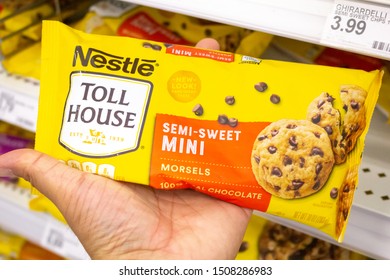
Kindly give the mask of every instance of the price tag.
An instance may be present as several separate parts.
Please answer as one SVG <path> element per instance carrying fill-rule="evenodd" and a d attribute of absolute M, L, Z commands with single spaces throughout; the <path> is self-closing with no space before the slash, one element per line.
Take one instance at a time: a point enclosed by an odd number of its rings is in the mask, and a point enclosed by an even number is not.
<path fill-rule="evenodd" d="M 69 259 L 80 260 L 85 260 L 90 258 L 82 245 L 76 236 L 70 228 L 62 224 L 58 221 L 48 220 L 43 233 L 40 244 L 42 247 L 47 249 L 59 255 Z"/>
<path fill-rule="evenodd" d="M 378 56 L 382 58 L 390 58 L 390 8 L 379 4 L 372 4 L 365 2 L 340 0 L 336 0 L 332 10 L 327 18 L 321 39 L 321 43 L 323 44 L 355 51 L 373 56 Z"/>
<path fill-rule="evenodd" d="M 38 100 L 30 95 L 24 94 L 18 91 L 13 89 L 9 89 L 3 86 L 0 86 L 0 120 L 2 120 L 21 127 L 27 130 L 35 132 L 36 126 L 36 122 L 38 110 Z"/>

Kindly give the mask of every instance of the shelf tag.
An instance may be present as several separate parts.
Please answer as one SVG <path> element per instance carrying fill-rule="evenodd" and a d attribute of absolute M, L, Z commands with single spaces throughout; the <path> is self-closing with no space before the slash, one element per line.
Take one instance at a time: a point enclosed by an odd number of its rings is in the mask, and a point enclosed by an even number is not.
<path fill-rule="evenodd" d="M 349 49 L 353 49 L 361 53 L 365 53 L 374 56 L 390 58 L 390 8 L 379 4 L 372 4 L 365 2 L 340 0 L 336 0 L 332 10 L 327 18 L 321 39 L 321 43 L 339 48 L 347 47 Z"/>
<path fill-rule="evenodd" d="M 37 115 L 38 111 L 36 98 L 19 92 L 18 91 L 9 89 L 3 86 L 0 86 L 0 119 L 23 128 L 29 131 L 35 132 Z"/>
<path fill-rule="evenodd" d="M 44 229 L 40 244 L 42 247 L 47 249 L 59 255 L 69 259 L 77 259 L 79 260 L 90 259 L 90 258 L 76 236 L 70 228 L 56 221 L 50 221 L 48 220 Z"/>

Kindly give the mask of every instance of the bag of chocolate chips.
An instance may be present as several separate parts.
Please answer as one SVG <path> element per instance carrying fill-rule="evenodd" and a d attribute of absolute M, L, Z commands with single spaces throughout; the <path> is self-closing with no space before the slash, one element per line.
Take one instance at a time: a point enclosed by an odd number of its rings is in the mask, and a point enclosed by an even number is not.
<path fill-rule="evenodd" d="M 299 222 L 311 226 L 341 242 L 344 234 L 358 178 L 358 171 L 365 138 L 381 85 L 382 71 L 367 71 L 267 60 L 231 53 L 122 37 L 88 34 L 73 29 L 59 22 L 45 21 L 43 26 L 41 87 L 35 149 L 57 158 L 73 168 L 118 180 L 136 183 L 167 191 L 189 188 L 231 203 Z"/>

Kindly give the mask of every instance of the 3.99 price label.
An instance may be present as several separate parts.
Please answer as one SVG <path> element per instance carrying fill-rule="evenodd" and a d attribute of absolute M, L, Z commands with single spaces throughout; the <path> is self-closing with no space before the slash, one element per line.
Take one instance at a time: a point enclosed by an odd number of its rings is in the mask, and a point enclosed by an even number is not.
<path fill-rule="evenodd" d="M 383 6 L 379 4 L 372 4 L 365 2 L 340 0 L 336 0 L 332 10 L 327 18 L 321 39 L 321 43 L 340 48 L 345 48 L 362 53 L 378 56 L 385 58 L 390 58 L 390 7 Z"/>

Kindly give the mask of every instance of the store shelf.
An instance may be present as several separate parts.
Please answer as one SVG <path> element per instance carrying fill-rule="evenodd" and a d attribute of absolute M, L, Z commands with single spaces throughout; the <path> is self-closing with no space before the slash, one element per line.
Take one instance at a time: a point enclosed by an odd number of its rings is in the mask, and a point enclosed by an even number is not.
<path fill-rule="evenodd" d="M 32 197 L 29 190 L 19 187 L 12 183 L 0 181 L 0 228 L 21 236 L 32 242 L 65 258 L 75 260 L 80 260 L 89 259 L 88 255 L 79 241 L 70 228 L 66 225 L 60 222 L 48 214 L 41 212 L 36 212 L 29 209 L 28 204 Z"/>
<path fill-rule="evenodd" d="M 170 11 L 232 25 L 265 32 L 267 33 L 327 46 L 367 55 L 373 56 L 384 59 L 390 59 L 390 52 L 363 48 L 359 45 L 342 43 L 338 42 L 332 43 L 327 41 L 324 31 L 330 28 L 328 17 L 332 16 L 332 12 L 336 1 L 332 0 L 225 0 L 195 0 L 191 1 L 169 0 L 126 0 L 124 1 Z M 374 8 L 390 10 L 390 0 L 372 0 L 370 1 L 349 1 L 348 3 L 355 3 L 358 5 L 369 5 Z M 378 32 L 377 40 L 386 44 L 390 43 L 390 37 L 386 33 Z M 366 24 L 372 28 L 371 33 L 378 31 L 377 24 L 368 19 Z M 390 36 L 390 25 L 387 24 L 386 29 Z M 362 42 L 361 35 L 356 42 Z M 389 14 L 387 19 L 390 19 Z"/>

